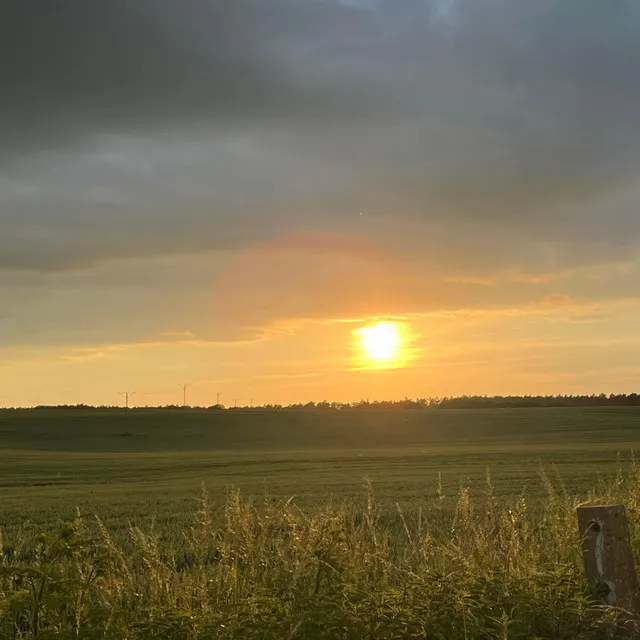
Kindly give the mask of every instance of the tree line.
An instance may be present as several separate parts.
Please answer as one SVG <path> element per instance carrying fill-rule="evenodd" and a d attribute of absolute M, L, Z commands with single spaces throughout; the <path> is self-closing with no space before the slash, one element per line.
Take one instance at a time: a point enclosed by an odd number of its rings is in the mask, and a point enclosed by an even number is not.
<path fill-rule="evenodd" d="M 149 406 L 133 408 L 129 411 L 173 411 L 183 410 L 259 412 L 268 411 L 365 411 L 479 409 L 561 407 L 621 407 L 640 406 L 640 395 L 636 393 L 624 394 L 602 394 L 585 395 L 551 395 L 491 396 L 467 395 L 452 397 L 431 397 L 411 399 L 380 401 L 361 400 L 357 402 L 345 403 L 324 401 L 318 402 L 296 403 L 287 405 L 275 404 L 229 407 L 219 404 L 208 406 L 186 407 L 178 405 Z M 31 408 L 35 411 L 50 410 L 85 410 L 118 411 L 123 409 L 118 406 L 95 406 L 83 404 L 74 405 L 41 405 Z"/>

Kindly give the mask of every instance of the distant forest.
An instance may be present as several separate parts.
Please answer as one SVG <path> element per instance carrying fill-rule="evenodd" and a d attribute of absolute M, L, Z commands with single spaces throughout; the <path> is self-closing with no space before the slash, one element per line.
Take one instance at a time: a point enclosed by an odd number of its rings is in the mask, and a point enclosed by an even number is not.
<path fill-rule="evenodd" d="M 324 402 L 313 402 L 284 405 L 274 404 L 247 406 L 236 406 L 228 407 L 223 405 L 199 406 L 190 406 L 184 407 L 180 405 L 150 406 L 128 408 L 131 412 L 147 410 L 163 411 L 168 410 L 237 411 L 371 411 L 418 410 L 477 409 L 559 407 L 619 407 L 640 406 L 640 394 L 622 394 L 531 396 L 462 396 L 456 397 L 407 399 L 396 401 L 374 401 L 364 400 L 352 403 Z M 32 411 L 47 410 L 125 410 L 120 406 L 92 406 L 80 404 L 74 405 L 38 406 L 31 408 Z"/>

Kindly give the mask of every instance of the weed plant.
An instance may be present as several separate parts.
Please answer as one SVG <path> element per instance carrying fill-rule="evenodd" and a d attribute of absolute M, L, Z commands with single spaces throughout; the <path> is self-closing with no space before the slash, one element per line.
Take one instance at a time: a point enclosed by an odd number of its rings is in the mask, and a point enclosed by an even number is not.
<path fill-rule="evenodd" d="M 253 500 L 228 490 L 222 509 L 212 505 L 205 489 L 191 524 L 182 531 L 180 541 L 153 525 L 144 529 L 132 525 L 124 535 L 114 536 L 98 517 L 81 515 L 54 533 L 0 540 L 0 639 L 143 639 L 298 640 L 495 639 L 603 639 L 632 637 L 626 613 L 598 604 L 584 579 L 575 509 L 581 503 L 622 503 L 628 507 L 635 552 L 640 544 L 640 466 L 633 462 L 627 471 L 620 468 L 614 482 L 601 484 L 582 497 L 570 495 L 555 476 L 540 473 L 547 498 L 530 502 L 525 493 L 508 499 L 495 497 L 489 473 L 480 498 L 472 498 L 469 487 L 462 485 L 456 496 L 445 496 L 441 487 L 409 510 L 376 499 L 375 486 L 367 485 L 360 500 L 303 509 L 294 500 Z"/>

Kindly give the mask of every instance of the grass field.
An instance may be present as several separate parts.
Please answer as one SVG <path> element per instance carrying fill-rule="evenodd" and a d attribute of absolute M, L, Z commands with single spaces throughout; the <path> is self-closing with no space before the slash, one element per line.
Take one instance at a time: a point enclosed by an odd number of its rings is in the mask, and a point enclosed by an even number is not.
<path fill-rule="evenodd" d="M 582 574 L 574 510 L 579 500 L 623 501 L 630 508 L 635 549 L 640 545 L 640 468 L 630 457 L 640 441 L 640 410 L 636 408 L 537 409 L 359 412 L 277 412 L 133 411 L 0 411 L 0 530 L 5 551 L 0 568 L 0 638 L 63 637 L 166 638 L 372 638 L 582 638 L 627 637 L 590 596 Z M 36 535 L 50 530 L 48 539 Z"/>
<path fill-rule="evenodd" d="M 489 466 L 498 496 L 540 492 L 539 467 L 556 468 L 570 492 L 583 492 L 614 472 L 618 451 L 627 458 L 640 442 L 640 408 L 541 409 L 415 411 L 346 413 L 332 412 L 207 412 L 201 411 L 143 412 L 51 411 L 0 412 L 0 522 L 8 533 L 18 527 L 45 528 L 73 517 L 77 506 L 86 514 L 98 513 L 111 525 L 147 522 L 154 516 L 159 523 L 178 521 L 192 512 L 203 482 L 214 500 L 223 499 L 226 487 L 240 488 L 244 494 L 288 499 L 292 496 L 303 503 L 347 500 L 363 493 L 364 479 L 371 480 L 379 499 L 397 501 L 404 505 L 435 494 L 440 473 L 445 494 L 457 494 L 462 482 L 473 491 L 482 487 Z"/>

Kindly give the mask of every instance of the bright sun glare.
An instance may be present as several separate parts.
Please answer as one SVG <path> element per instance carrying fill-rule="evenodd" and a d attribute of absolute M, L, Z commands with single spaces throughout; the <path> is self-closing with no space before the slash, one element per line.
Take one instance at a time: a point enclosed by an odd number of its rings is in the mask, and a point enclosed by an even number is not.
<path fill-rule="evenodd" d="M 357 329 L 354 333 L 359 344 L 360 358 L 363 365 L 368 368 L 388 368 L 400 366 L 405 357 L 405 339 L 402 325 L 394 322 L 378 322 L 371 325 Z"/>

